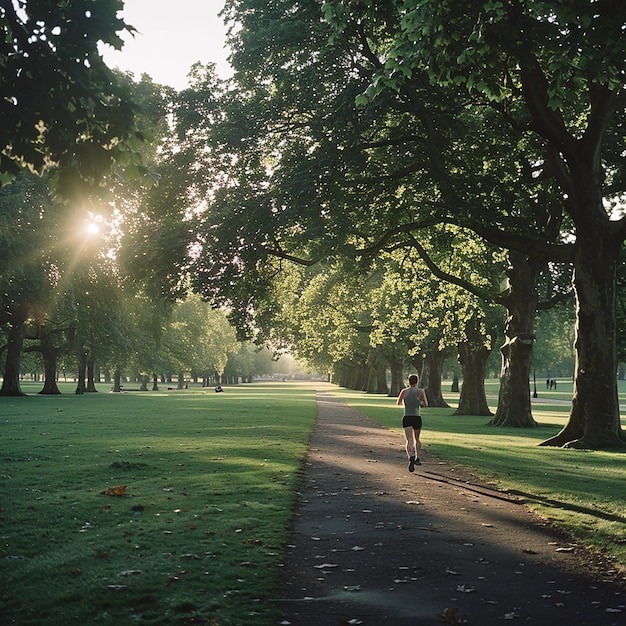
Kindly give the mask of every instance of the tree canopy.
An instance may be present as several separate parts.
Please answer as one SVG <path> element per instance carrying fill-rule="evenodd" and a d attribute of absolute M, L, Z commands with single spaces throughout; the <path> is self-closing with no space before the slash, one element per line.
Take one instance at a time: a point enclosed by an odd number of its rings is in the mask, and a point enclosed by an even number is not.
<path fill-rule="evenodd" d="M 58 2 L 54 0 L 1 0 L 0 5 L 0 115 L 3 121 L 0 133 L 0 182 L 6 182 L 25 166 L 38 173 L 55 166 L 59 175 L 59 191 L 69 198 L 86 186 L 93 188 L 114 162 L 135 151 L 145 136 L 133 129 L 135 109 L 131 96 L 104 62 L 98 48 L 99 44 L 110 45 L 118 49 L 123 45 L 119 34 L 125 31 L 135 33 L 134 28 L 126 24 L 117 14 L 123 7 L 123 0 L 93 0 L 78 2 Z"/>

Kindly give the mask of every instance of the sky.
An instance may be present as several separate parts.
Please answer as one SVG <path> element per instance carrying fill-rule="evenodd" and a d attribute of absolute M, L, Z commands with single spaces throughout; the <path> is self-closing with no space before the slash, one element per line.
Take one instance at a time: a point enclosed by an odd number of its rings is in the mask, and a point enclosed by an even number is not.
<path fill-rule="evenodd" d="M 228 52 L 225 48 L 226 29 L 219 15 L 225 0 L 125 0 L 121 17 L 138 31 L 134 38 L 124 34 L 125 45 L 120 53 L 109 46 L 101 50 L 108 66 L 132 72 L 137 80 L 146 72 L 155 82 L 181 89 L 187 86 L 187 75 L 190 68 L 195 62 L 216 63 L 218 75 L 225 77 L 229 75 Z"/>

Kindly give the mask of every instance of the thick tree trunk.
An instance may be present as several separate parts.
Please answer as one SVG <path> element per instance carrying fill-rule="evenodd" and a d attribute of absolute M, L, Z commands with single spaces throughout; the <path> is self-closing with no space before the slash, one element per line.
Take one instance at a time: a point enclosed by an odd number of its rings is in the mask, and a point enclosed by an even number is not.
<path fill-rule="evenodd" d="M 40 348 L 44 364 L 44 385 L 39 394 L 44 395 L 57 395 L 61 393 L 58 387 L 56 378 L 57 374 L 57 354 L 58 350 L 53 344 L 50 334 L 43 334 L 40 339 Z"/>
<path fill-rule="evenodd" d="M 534 339 L 534 320 L 538 299 L 536 288 L 538 265 L 521 253 L 512 250 L 509 254 L 511 264 L 509 268 L 510 293 L 502 299 L 507 309 L 507 317 L 505 327 L 505 343 L 501 348 L 502 362 L 497 412 L 489 424 L 498 426 L 521 427 L 533 427 L 537 425 L 532 415 L 530 396 L 530 385 L 529 381 Z"/>
<path fill-rule="evenodd" d="M 442 378 L 443 366 L 446 356 L 445 351 L 431 350 L 426 356 L 426 363 L 425 368 L 428 372 L 428 382 L 425 390 L 427 397 L 429 406 L 434 407 L 450 407 L 443 397 L 442 388 Z"/>
<path fill-rule="evenodd" d="M 475 341 L 467 341 L 458 344 L 458 360 L 462 367 L 463 375 L 458 407 L 453 415 L 469 415 L 488 416 L 492 415 L 487 402 L 484 384 L 487 359 L 491 351 L 486 345 Z"/>
<path fill-rule="evenodd" d="M 153 378 L 152 391 L 159 391 L 158 380 L 158 375 L 157 373 L 153 373 Z"/>
<path fill-rule="evenodd" d="M 181 370 L 178 375 L 177 389 L 182 390 L 184 387 L 184 374 Z"/>
<path fill-rule="evenodd" d="M 584 228 L 578 228 L 573 279 L 576 297 L 576 363 L 573 401 L 568 423 L 557 435 L 541 444 L 578 448 L 599 449 L 626 447 L 626 437 L 621 428 L 616 378 L 617 374 L 617 360 L 615 344 L 615 276 L 621 241 L 610 237 L 610 222 L 606 221 L 596 228 L 589 224 Z"/>
<path fill-rule="evenodd" d="M 0 391 L 0 396 L 24 396 L 26 395 L 21 389 L 19 377 L 21 353 L 23 346 L 25 331 L 25 320 L 16 320 L 14 323 L 10 324 L 7 339 L 6 358 L 5 362 L 3 382 Z"/>

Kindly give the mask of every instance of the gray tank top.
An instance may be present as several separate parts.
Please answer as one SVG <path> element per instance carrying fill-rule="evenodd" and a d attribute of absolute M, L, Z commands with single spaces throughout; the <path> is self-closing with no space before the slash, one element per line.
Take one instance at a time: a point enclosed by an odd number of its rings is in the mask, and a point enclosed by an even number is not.
<path fill-rule="evenodd" d="M 417 387 L 411 387 L 405 395 L 403 400 L 404 404 L 404 416 L 420 416 L 420 404 Z"/>

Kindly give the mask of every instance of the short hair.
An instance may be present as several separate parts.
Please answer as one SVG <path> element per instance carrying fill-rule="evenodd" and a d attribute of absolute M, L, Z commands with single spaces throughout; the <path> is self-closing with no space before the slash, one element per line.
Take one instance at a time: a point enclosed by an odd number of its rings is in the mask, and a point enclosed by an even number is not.
<path fill-rule="evenodd" d="M 415 374 L 411 374 L 408 378 L 409 385 L 414 385 L 418 384 L 419 380 L 418 376 Z"/>

